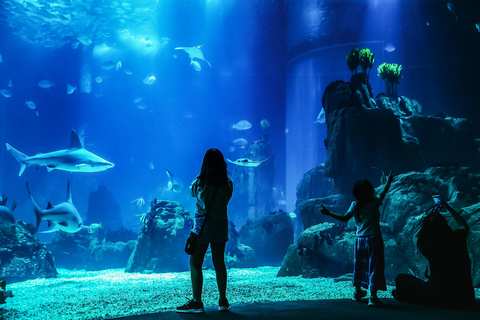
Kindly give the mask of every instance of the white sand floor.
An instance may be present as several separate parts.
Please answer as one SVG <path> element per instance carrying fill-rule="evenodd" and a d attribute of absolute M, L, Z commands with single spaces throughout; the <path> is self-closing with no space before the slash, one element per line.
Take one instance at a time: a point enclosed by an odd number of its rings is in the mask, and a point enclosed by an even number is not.
<path fill-rule="evenodd" d="M 65 319 L 71 320 L 82 319 L 106 319 L 124 316 L 173 310 L 187 301 L 191 297 L 190 272 L 154 274 L 125 273 L 122 268 L 100 271 L 72 271 L 64 269 L 58 269 L 59 274 L 57 278 L 49 279 L 37 279 L 7 285 L 7 290 L 12 290 L 14 297 L 7 299 L 7 303 L 0 306 L 0 315 L 5 319 L 46 319 L 50 320 Z M 353 291 L 350 281 L 335 282 L 328 278 L 305 279 L 300 277 L 275 277 L 280 267 L 262 267 L 253 269 L 229 269 L 227 296 L 231 304 L 277 301 L 313 300 L 324 299 L 349 299 Z M 204 270 L 204 286 L 202 299 L 206 307 L 217 305 L 218 297 L 214 270 Z M 391 290 L 395 288 L 389 286 L 387 292 L 380 292 L 379 297 L 391 297 Z M 476 288 L 476 297 L 480 299 L 480 290 Z"/>

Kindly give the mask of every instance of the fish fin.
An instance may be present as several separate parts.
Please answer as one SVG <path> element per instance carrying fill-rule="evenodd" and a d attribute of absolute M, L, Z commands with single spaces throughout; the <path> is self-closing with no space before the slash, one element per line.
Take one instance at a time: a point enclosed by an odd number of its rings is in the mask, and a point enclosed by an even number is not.
<path fill-rule="evenodd" d="M 47 220 L 48 224 L 47 226 L 50 227 L 52 224 L 53 223 L 49 220 Z"/>
<path fill-rule="evenodd" d="M 70 184 L 68 180 L 67 189 L 67 199 L 66 201 L 71 204 L 72 204 L 72 197 L 70 188 Z"/>
<path fill-rule="evenodd" d="M 49 201 L 46 209 L 48 209 L 46 210 L 53 208 L 53 206 Z"/>
<path fill-rule="evenodd" d="M 70 142 L 69 149 L 79 149 L 83 148 L 83 147 L 80 141 L 79 137 L 77 133 L 74 129 L 72 129 L 71 134 L 71 138 Z"/>
<path fill-rule="evenodd" d="M 20 166 L 19 176 L 21 176 L 26 168 L 27 164 L 23 162 L 26 161 L 29 157 L 26 155 L 17 150 L 7 143 L 6 144 L 7 151 L 10 151 L 16 160 L 19 162 Z"/>
<path fill-rule="evenodd" d="M 167 169 L 165 169 L 166 173 L 168 177 L 171 181 L 173 180 L 173 176 L 172 172 Z"/>
<path fill-rule="evenodd" d="M 56 227 L 53 228 L 49 230 L 41 232 L 42 233 L 52 233 L 57 231 L 61 229 L 60 228 L 56 226 Z"/>

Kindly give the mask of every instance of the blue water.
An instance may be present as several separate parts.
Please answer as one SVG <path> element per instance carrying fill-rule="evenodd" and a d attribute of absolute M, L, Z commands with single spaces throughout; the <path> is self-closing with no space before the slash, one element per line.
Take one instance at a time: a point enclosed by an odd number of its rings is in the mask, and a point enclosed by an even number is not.
<path fill-rule="evenodd" d="M 35 218 L 25 185 L 27 180 L 40 207 L 65 201 L 67 180 L 71 182 L 74 204 L 85 220 L 89 193 L 104 185 L 119 203 L 123 226 L 137 231 L 141 226 L 138 215 L 147 211 L 149 202 L 155 198 L 180 201 L 188 210 L 193 211 L 194 200 L 185 192 L 180 194 L 166 191 L 168 179 L 164 169 L 170 169 L 186 189 L 200 169 L 203 154 L 208 148 L 217 147 L 231 160 L 245 157 L 245 149 L 232 142 L 243 137 L 250 144 L 264 136 L 259 122 L 264 118 L 270 122 L 269 136 L 275 155 L 275 186 L 285 192 L 286 204 L 276 203 L 276 209 L 294 210 L 296 185 L 304 173 L 327 159 L 323 143 L 327 131 L 324 125 L 314 123 L 320 110 L 323 91 L 330 82 L 337 80 L 349 81 L 350 74 L 344 58 L 352 48 L 370 48 L 375 54 L 375 65 L 370 77 L 373 93 L 384 92 L 384 84 L 376 75 L 376 68 L 383 62 L 399 63 L 405 67 L 398 93 L 421 101 L 425 113 L 442 113 L 479 122 L 477 90 L 478 84 L 480 33 L 474 26 L 480 19 L 477 5 L 470 1 L 455 1 L 458 21 L 448 9 L 445 1 L 379 1 L 375 0 L 341 1 L 213 1 L 145 1 L 141 7 L 146 13 L 134 15 L 135 1 L 87 1 L 75 3 L 71 1 L 11 1 L 2 2 L 0 14 L 0 89 L 8 89 L 14 94 L 8 98 L 0 95 L 0 192 L 17 201 L 16 218 L 33 223 Z M 74 173 L 30 167 L 19 177 L 19 165 L 3 146 L 8 143 L 28 156 L 68 148 L 71 129 L 85 133 L 84 148 L 115 164 L 114 168 L 96 173 Z M 38 7 L 54 13 L 60 4 L 79 14 L 68 28 L 58 19 L 48 19 L 37 27 L 24 15 Z M 198 59 L 201 71 L 195 69 L 186 52 L 174 48 L 199 46 L 212 67 Z M 248 130 L 236 130 L 231 127 L 240 120 L 248 120 L 253 126 Z M 102 63 L 110 60 L 123 63 L 119 70 L 102 68 Z M 40 80 L 48 80 L 56 85 L 47 89 L 37 86 Z M 143 197 L 148 204 L 140 209 L 132 201 Z M 32 111 L 24 104 L 33 100 L 38 108 Z M 157 81 L 146 85 L 142 80 L 153 75 Z M 67 94 L 67 83 L 78 88 L 71 94 Z M 384 50 L 389 44 L 394 44 L 395 51 Z"/>

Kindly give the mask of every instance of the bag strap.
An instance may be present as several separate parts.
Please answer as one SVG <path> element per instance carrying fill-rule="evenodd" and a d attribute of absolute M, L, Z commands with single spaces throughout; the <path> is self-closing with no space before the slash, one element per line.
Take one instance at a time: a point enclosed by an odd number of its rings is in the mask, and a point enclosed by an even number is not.
<path fill-rule="evenodd" d="M 205 208 L 206 212 L 205 219 L 202 224 L 201 228 L 199 232 L 199 236 L 200 236 L 202 232 L 205 225 L 205 222 L 206 218 L 208 215 L 209 210 L 207 210 L 207 204 L 205 204 Z M 211 200 L 208 204 L 210 205 L 212 204 L 214 200 L 216 195 L 219 188 L 219 186 L 217 186 L 213 196 Z M 209 207 L 210 209 L 210 206 Z"/>

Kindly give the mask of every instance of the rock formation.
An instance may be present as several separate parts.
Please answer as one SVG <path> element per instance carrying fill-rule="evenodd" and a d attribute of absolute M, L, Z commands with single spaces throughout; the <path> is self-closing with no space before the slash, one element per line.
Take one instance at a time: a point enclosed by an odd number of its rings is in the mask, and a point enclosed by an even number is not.
<path fill-rule="evenodd" d="M 279 265 L 283 260 L 289 246 L 293 241 L 293 224 L 289 215 L 284 211 L 272 213 L 254 220 L 248 220 L 246 224 L 240 230 L 239 242 L 252 248 L 257 256 L 258 265 Z"/>
<path fill-rule="evenodd" d="M 124 268 L 134 248 L 136 242 L 137 234 L 131 231 L 122 229 L 115 231 L 100 229 L 91 230 L 90 234 L 87 229 L 83 229 L 76 233 L 57 232 L 51 242 L 47 247 L 51 252 L 55 259 L 57 267 L 69 269 L 103 270 L 113 268 Z"/>
<path fill-rule="evenodd" d="M 235 165 L 231 175 L 235 190 L 232 198 L 229 204 L 229 219 L 239 226 L 243 225 L 248 219 L 255 219 L 270 212 L 274 211 L 276 207 L 274 201 L 273 193 L 275 172 L 275 159 L 270 143 L 267 139 L 259 139 L 249 146 L 245 153 L 245 158 L 255 161 L 261 161 L 266 160 L 257 167 L 247 167 Z"/>
<path fill-rule="evenodd" d="M 16 222 L 13 215 L 13 211 L 6 207 L 6 197 L 3 197 L 0 203 L 0 279 L 6 280 L 9 283 L 28 280 L 28 279 L 57 277 L 57 272 L 53 258 L 49 251 L 39 242 L 38 238 L 34 235 L 35 227 L 20 220 Z"/>
<path fill-rule="evenodd" d="M 439 194 L 463 215 L 470 227 L 467 243 L 472 263 L 472 277 L 474 286 L 480 287 L 480 273 L 478 267 L 480 263 L 480 184 L 480 172 L 472 168 L 452 166 L 448 167 L 433 167 L 421 172 L 410 172 L 396 176 L 380 210 L 382 235 L 384 239 L 387 282 L 393 284 L 395 276 L 399 273 L 411 273 L 423 279 L 427 261 L 417 252 L 415 236 L 419 230 L 425 213 L 434 206 L 432 195 Z M 302 275 L 306 277 L 319 276 L 336 277 L 353 271 L 353 255 L 355 240 L 355 223 L 351 219 L 348 223 L 334 222 L 324 222 L 311 226 L 301 234 L 296 244 L 291 245 L 279 271 L 278 276 L 295 276 Z M 301 216 L 303 210 L 322 204 L 333 211 L 343 214 L 346 210 L 337 210 L 343 201 L 343 208 L 348 208 L 349 201 L 342 200 L 333 204 L 327 197 L 305 201 L 299 208 Z M 312 220 L 323 221 L 319 210 L 315 210 L 310 213 Z M 449 214 L 444 213 L 453 229 L 458 228 Z"/>
<path fill-rule="evenodd" d="M 149 271 L 157 273 L 166 272 L 184 271 L 189 269 L 189 256 L 184 252 L 185 242 L 189 235 L 193 222 L 193 220 L 189 212 L 185 211 L 183 206 L 177 202 L 173 201 L 159 200 L 155 200 L 150 203 L 151 209 L 145 216 L 143 220 L 144 223 L 138 236 L 137 243 L 128 261 L 125 272 L 142 272 Z"/>
<path fill-rule="evenodd" d="M 370 88 L 361 77 L 354 77 L 350 83 L 339 81 L 332 83 L 326 88 L 322 101 L 326 115 L 327 137 L 325 144 L 327 148 L 327 159 L 325 163 L 325 175 L 334 179 L 336 193 L 349 194 L 355 181 L 366 178 L 372 181 L 378 181 L 384 169 L 386 175 L 390 169 L 396 174 L 412 171 L 422 171 L 432 166 L 450 164 L 480 168 L 480 148 L 479 131 L 468 119 L 451 118 L 442 115 L 430 116 L 421 114 L 422 107 L 417 101 L 404 97 L 393 97 L 379 96 L 375 101 Z"/>

